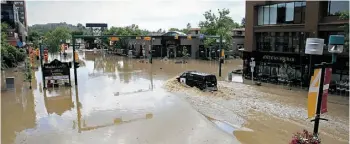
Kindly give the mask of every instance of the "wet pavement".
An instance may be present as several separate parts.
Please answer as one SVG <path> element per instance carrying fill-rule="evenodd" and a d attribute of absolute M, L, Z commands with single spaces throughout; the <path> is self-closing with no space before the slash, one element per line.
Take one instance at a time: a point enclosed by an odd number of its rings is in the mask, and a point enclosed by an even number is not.
<path fill-rule="evenodd" d="M 12 68 L 2 73 L 1 112 L 1 143 L 7 144 L 16 143 L 144 143 L 240 143 L 266 143 L 288 143 L 292 134 L 305 128 L 311 130 L 312 124 L 306 119 L 306 92 L 295 90 L 291 91 L 283 88 L 269 85 L 258 87 L 243 83 L 243 78 L 234 75 L 234 82 L 226 82 L 228 72 L 242 67 L 242 60 L 227 60 L 222 68 L 222 78 L 218 76 L 218 61 L 210 61 L 190 60 L 185 64 L 175 64 L 174 60 L 167 61 L 154 59 L 152 65 L 143 60 L 116 56 L 104 56 L 100 53 L 91 51 L 79 51 L 80 67 L 78 71 L 78 86 L 74 87 L 73 68 L 71 71 L 73 87 L 69 88 L 64 87 L 42 90 L 41 77 L 41 70 L 33 70 L 34 77 L 32 90 L 28 89 L 29 85 L 23 82 L 23 75 L 18 69 L 16 73 Z M 348 98 L 340 97 L 329 97 L 329 111 L 325 116 L 331 122 L 321 122 L 321 133 L 326 143 L 344 143 L 348 141 L 349 127 L 349 111 Z M 220 90 L 213 93 L 201 93 L 198 89 L 185 87 L 173 81 L 173 78 L 186 70 L 195 70 L 215 74 L 218 78 Z M 4 77 L 15 76 L 16 90 L 4 90 Z M 55 55 L 50 55 L 51 60 L 55 58 L 64 61 L 70 61 L 71 53 L 68 53 L 68 60 Z"/>

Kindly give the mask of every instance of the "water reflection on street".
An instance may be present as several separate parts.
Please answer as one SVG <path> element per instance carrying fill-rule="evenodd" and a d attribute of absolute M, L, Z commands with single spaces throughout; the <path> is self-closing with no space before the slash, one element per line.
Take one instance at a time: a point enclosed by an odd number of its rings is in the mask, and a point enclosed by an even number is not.
<path fill-rule="evenodd" d="M 19 70 L 9 69 L 2 73 L 2 89 L 4 89 L 4 77 L 15 76 L 15 89 L 1 92 L 2 99 L 1 104 L 2 117 L 1 128 L 2 143 L 33 143 L 37 144 L 56 143 L 193 143 L 238 143 L 237 139 L 245 143 L 256 143 L 265 137 L 263 130 L 279 135 L 280 129 L 275 129 L 273 122 L 266 119 L 274 119 L 267 116 L 260 119 L 265 122 L 257 121 L 261 114 L 252 115 L 251 120 L 247 122 L 248 132 L 236 131 L 243 128 L 232 127 L 225 122 L 204 116 L 196 111 L 200 109 L 216 109 L 220 107 L 215 103 L 224 100 L 224 104 L 243 109 L 241 105 L 258 107 L 260 103 L 247 101 L 237 103 L 220 98 L 207 99 L 203 97 L 183 97 L 178 93 L 172 93 L 163 87 L 170 79 L 187 70 L 195 70 L 216 75 L 219 81 L 227 80 L 228 72 L 242 67 L 242 60 L 227 60 L 222 68 L 222 77 L 218 77 L 218 61 L 188 60 L 187 64 L 175 64 L 175 60 L 166 61 L 154 59 L 153 64 L 149 64 L 147 60 L 133 59 L 116 56 L 105 56 L 99 53 L 79 51 L 80 65 L 77 71 L 78 79 L 78 86 L 74 87 L 73 68 L 71 71 L 73 87 L 66 87 L 42 89 L 42 78 L 40 69 L 33 71 L 34 78 L 32 83 L 33 87 L 30 91 L 28 84 L 23 83 L 23 74 Z M 233 79 L 235 86 L 236 94 L 227 92 L 228 98 L 242 92 L 246 98 L 258 99 L 257 94 L 262 95 L 283 103 L 300 106 L 300 101 L 305 101 L 305 93 L 301 92 L 297 94 L 282 92 L 277 88 L 251 87 L 242 83 L 244 79 L 234 74 Z M 340 108 L 349 107 L 347 102 L 344 106 L 330 105 L 330 111 L 334 111 L 333 114 L 343 119 L 348 119 L 349 115 L 344 114 L 344 110 L 336 110 Z M 239 118 L 231 118 L 239 115 L 243 115 L 241 111 L 231 111 L 227 109 L 226 115 L 231 119 L 230 123 L 242 126 Z M 50 55 L 50 61 L 56 58 L 62 61 L 72 61 L 70 52 L 66 59 L 56 55 Z M 292 130 L 293 126 L 282 122 L 276 125 L 288 127 Z M 234 84 L 220 83 L 221 87 L 230 87 Z M 288 141 L 284 135 L 276 139 Z M 282 132 L 291 136 L 295 131 Z M 185 91 L 177 87 L 176 92 Z M 250 139 L 253 134 L 258 139 Z M 330 98 L 330 101 L 343 101 Z M 200 99 L 201 103 L 193 104 Z M 218 114 L 223 111 L 212 111 Z"/>
<path fill-rule="evenodd" d="M 216 74 L 218 70 L 217 63 L 191 60 L 186 64 L 174 64 L 174 61 L 166 61 L 154 60 L 152 65 L 136 59 L 129 59 L 125 57 L 105 56 L 98 54 L 80 52 L 80 68 L 78 68 L 78 86 L 74 88 L 73 68 L 71 71 L 73 87 L 48 88 L 42 91 L 42 80 L 40 68 L 32 72 L 35 77 L 32 90 L 29 89 L 28 84 L 23 83 L 23 74 L 19 70 L 15 73 L 13 69 L 6 70 L 1 77 L 15 76 L 16 90 L 3 90 L 1 103 L 2 115 L 2 143 L 73 143 L 77 142 L 82 143 L 160 143 L 168 141 L 172 143 L 197 143 L 210 142 L 231 143 L 236 141 L 233 136 L 225 135 L 213 125 L 206 125 L 210 122 L 199 114 L 186 103 L 161 88 L 162 84 L 168 79 L 174 77 L 185 70 L 194 69 Z M 50 61 L 56 58 L 62 61 L 71 61 L 69 52 L 66 59 L 56 55 L 50 55 Z M 229 69 L 226 64 L 223 68 L 223 73 L 227 73 Z M 4 89 L 4 81 L 2 81 L 2 89 Z"/>

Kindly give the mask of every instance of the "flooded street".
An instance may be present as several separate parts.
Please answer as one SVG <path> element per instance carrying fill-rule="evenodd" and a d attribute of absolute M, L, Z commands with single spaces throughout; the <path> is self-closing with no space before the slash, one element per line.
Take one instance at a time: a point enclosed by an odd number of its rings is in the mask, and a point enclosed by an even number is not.
<path fill-rule="evenodd" d="M 293 134 L 304 129 L 312 131 L 313 125 L 307 118 L 306 104 L 307 100 L 307 92 L 302 90 L 289 90 L 283 87 L 266 84 L 262 86 L 249 85 L 250 81 L 244 82 L 240 76 L 234 76 L 235 82 L 227 82 L 228 72 L 242 67 L 242 60 L 227 60 L 222 68 L 222 77 L 218 77 L 218 61 L 188 60 L 187 64 L 175 64 L 174 60 L 163 61 L 155 58 L 152 64 L 147 63 L 147 60 L 133 59 L 117 56 L 108 56 L 90 51 L 79 51 L 80 66 L 77 70 L 78 74 L 78 87 L 74 86 L 73 68 L 71 70 L 72 88 L 62 87 L 42 90 L 42 78 L 40 70 L 33 70 L 34 78 L 32 83 L 33 87 L 29 90 L 29 85 L 23 82 L 23 74 L 19 68 L 2 71 L 1 114 L 1 143 L 5 144 L 18 143 L 40 144 L 55 143 L 138 143 L 142 144 L 171 143 L 176 144 L 183 143 L 200 144 L 241 143 L 254 144 L 289 143 Z M 328 105 L 328 112 L 323 116 L 330 121 L 321 121 L 320 126 L 321 138 L 324 143 L 348 143 L 349 127 L 349 97 L 329 96 Z M 186 70 L 195 70 L 217 75 L 219 91 L 215 92 L 202 92 L 197 89 L 184 86 L 178 83 L 174 78 Z M 4 77 L 15 77 L 15 90 L 4 90 Z M 68 61 L 72 59 L 62 59 L 58 56 L 50 55 L 50 59 L 56 58 L 63 61 Z M 68 57 L 73 56 L 69 52 Z"/>

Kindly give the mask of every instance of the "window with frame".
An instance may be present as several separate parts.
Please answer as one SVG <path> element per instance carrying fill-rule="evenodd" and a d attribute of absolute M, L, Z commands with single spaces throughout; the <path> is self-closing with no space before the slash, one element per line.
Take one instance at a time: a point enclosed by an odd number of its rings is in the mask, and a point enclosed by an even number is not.
<path fill-rule="evenodd" d="M 349 1 L 341 1 L 329 0 L 328 3 L 328 15 L 331 16 L 338 16 L 343 12 L 349 11 Z"/>
<path fill-rule="evenodd" d="M 262 36 L 264 37 L 262 37 L 263 41 L 263 46 L 262 51 L 270 51 L 270 47 L 271 49 L 270 44 L 270 34 L 268 32 L 264 32 Z"/>
<path fill-rule="evenodd" d="M 279 52 L 283 52 L 284 44 L 284 40 L 283 33 L 282 32 L 278 32 L 277 34 L 276 32 L 276 44 L 275 42 L 276 47 L 276 51 Z"/>
<path fill-rule="evenodd" d="M 299 40 L 301 37 L 300 32 L 293 32 L 292 35 L 292 40 L 293 38 L 292 45 L 292 49 L 295 51 L 293 52 L 299 53 L 300 49 L 300 40 Z"/>
<path fill-rule="evenodd" d="M 260 6 L 257 8 L 258 12 L 258 25 L 264 25 L 285 24 L 297 24 L 304 23 L 305 21 L 305 12 L 306 2 L 304 1 L 298 1 L 296 2 L 292 2 L 282 3 L 270 5 L 266 5 Z"/>
<path fill-rule="evenodd" d="M 263 22 L 264 25 L 268 25 L 270 22 L 270 18 L 269 20 L 270 15 L 269 11 L 270 13 L 270 6 L 262 6 L 264 7 Z"/>

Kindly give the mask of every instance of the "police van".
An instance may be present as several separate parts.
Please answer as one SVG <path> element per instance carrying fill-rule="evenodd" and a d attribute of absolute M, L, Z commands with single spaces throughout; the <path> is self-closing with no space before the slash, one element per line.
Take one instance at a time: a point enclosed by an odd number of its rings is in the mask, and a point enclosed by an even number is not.
<path fill-rule="evenodd" d="M 211 74 L 202 73 L 195 71 L 187 71 L 183 73 L 178 77 L 176 78 L 179 83 L 185 84 L 192 87 L 194 86 L 200 89 L 200 90 L 217 91 L 217 80 L 215 75 Z"/>

